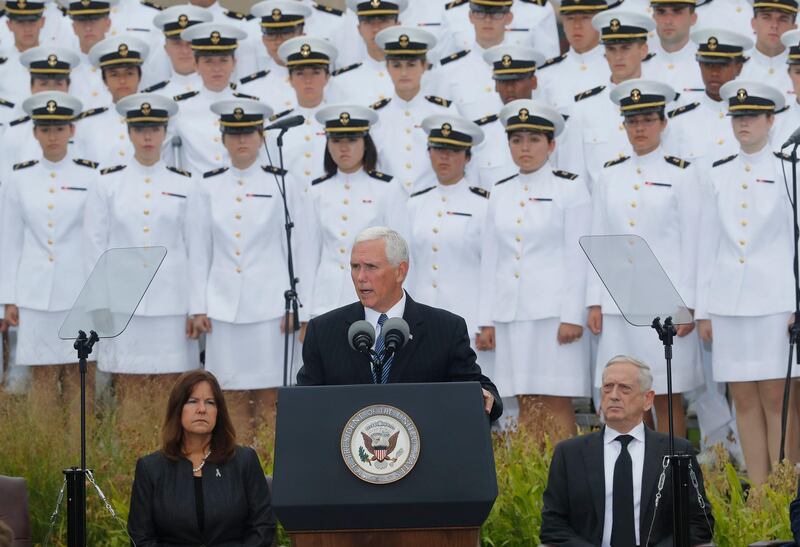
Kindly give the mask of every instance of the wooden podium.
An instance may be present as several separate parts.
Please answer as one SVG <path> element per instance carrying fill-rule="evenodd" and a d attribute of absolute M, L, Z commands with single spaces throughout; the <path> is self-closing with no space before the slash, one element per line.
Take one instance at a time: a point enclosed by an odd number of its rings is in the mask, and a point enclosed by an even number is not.
<path fill-rule="evenodd" d="M 484 413 L 480 383 L 399 384 L 279 388 L 272 503 L 279 520 L 289 533 L 293 547 L 476 547 L 479 541 L 480 527 L 488 516 L 497 495 L 497 487 L 488 415 Z M 354 415 L 370 405 L 387 405 L 400 410 L 412 420 L 418 433 L 419 451 L 416 463 L 402 478 L 387 484 L 374 484 L 356 476 L 347 465 L 342 446 L 344 432 Z"/>

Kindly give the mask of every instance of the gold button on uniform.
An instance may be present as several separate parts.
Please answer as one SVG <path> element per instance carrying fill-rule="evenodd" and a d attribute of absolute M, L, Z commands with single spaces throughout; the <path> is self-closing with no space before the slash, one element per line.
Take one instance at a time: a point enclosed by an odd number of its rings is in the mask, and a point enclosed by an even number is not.
<path fill-rule="evenodd" d="M 150 232 L 150 228 L 148 227 L 144 227 L 143 230 L 144 233 L 148 233 Z"/>
<path fill-rule="evenodd" d="M 146 216 L 150 214 L 150 211 L 146 209 L 143 212 L 144 215 Z"/>
<path fill-rule="evenodd" d="M 441 218 L 442 216 L 443 218 L 443 213 L 442 211 L 438 211 L 437 213 L 437 217 Z"/>
<path fill-rule="evenodd" d="M 745 190 L 749 188 L 748 184 L 744 183 L 740 186 Z"/>
<path fill-rule="evenodd" d="M 435 283 L 432 283 L 432 287 L 435 289 L 439 287 L 438 286 L 437 283 L 433 282 Z"/>
<path fill-rule="evenodd" d="M 54 262 L 54 256 L 49 256 L 48 258 L 49 262 Z"/>
<path fill-rule="evenodd" d="M 236 199 L 237 202 L 242 202 L 243 200 L 244 199 L 240 196 L 237 196 Z"/>
<path fill-rule="evenodd" d="M 522 237 L 518 235 L 516 236 L 515 237 L 516 242 L 521 242 Z"/>
<path fill-rule="evenodd" d="M 150 199 L 151 195 L 151 193 L 150 192 L 146 192 L 144 195 L 145 200 L 146 199 Z"/>
<path fill-rule="evenodd" d="M 745 165 L 744 169 L 746 172 L 750 172 L 751 171 L 751 167 L 749 165 Z"/>
<path fill-rule="evenodd" d="M 238 230 L 237 232 L 234 233 L 234 237 L 236 238 L 240 238 L 241 234 Z"/>
<path fill-rule="evenodd" d="M 49 188 L 49 193 L 53 194 L 56 191 L 55 188 L 51 188 L 53 187 Z"/>
<path fill-rule="evenodd" d="M 344 247 L 340 247 L 339 250 L 339 251 L 341 254 L 345 254 L 346 253 L 346 249 Z"/>
<path fill-rule="evenodd" d="M 53 240 L 49 240 L 48 239 L 47 244 L 52 246 L 54 244 Z"/>
<path fill-rule="evenodd" d="M 54 226 L 54 222 L 49 220 L 47 224 L 49 228 L 53 228 Z"/>
<path fill-rule="evenodd" d="M 238 248 L 235 252 L 236 257 L 237 256 L 241 256 L 241 252 Z"/>
<path fill-rule="evenodd" d="M 514 277 L 515 275 L 515 278 L 519 279 L 520 277 L 520 276 L 519 272 L 515 272 Z"/>
<path fill-rule="evenodd" d="M 432 251 L 434 252 L 438 252 L 438 246 L 434 245 L 432 247 Z"/>
<path fill-rule="evenodd" d="M 740 264 L 744 264 L 745 263 L 745 259 L 742 257 L 740 257 L 739 260 Z"/>
<path fill-rule="evenodd" d="M 242 271 L 241 267 L 237 267 L 236 270 L 237 273 L 241 273 Z"/>
<path fill-rule="evenodd" d="M 630 220 L 629 222 L 629 226 L 633 227 L 637 224 L 636 223 L 634 220 Z"/>
<path fill-rule="evenodd" d="M 51 203 L 47 205 L 47 207 L 49 210 L 53 210 L 54 208 L 54 204 Z"/>
<path fill-rule="evenodd" d="M 638 184 L 634 184 L 633 187 L 633 189 L 638 191 L 639 189 L 640 191 L 640 185 Z"/>
<path fill-rule="evenodd" d="M 346 184 L 344 186 L 346 190 L 349 190 L 351 187 L 352 186 L 348 183 L 344 183 Z"/>
<path fill-rule="evenodd" d="M 345 198 L 342 202 L 344 205 L 348 205 L 349 203 L 349 199 Z"/>
<path fill-rule="evenodd" d="M 641 168 L 637 167 L 636 169 L 636 173 L 639 174 L 643 173 L 642 172 Z"/>
<path fill-rule="evenodd" d="M 438 266 L 437 264 L 433 264 L 432 267 L 433 270 L 438 270 Z"/>
<path fill-rule="evenodd" d="M 745 240 L 739 240 L 740 247 L 741 246 L 745 246 L 746 242 Z"/>
<path fill-rule="evenodd" d="M 242 217 L 241 214 L 237 213 L 235 216 L 236 220 L 241 220 Z"/>
<path fill-rule="evenodd" d="M 347 236 L 347 232 L 346 230 L 342 230 L 340 233 L 341 237 L 345 237 Z"/>
<path fill-rule="evenodd" d="M 244 181 L 240 179 L 241 180 L 237 180 L 237 184 L 240 186 L 242 186 L 246 183 Z"/>
<path fill-rule="evenodd" d="M 520 206 L 523 207 L 525 206 L 525 204 L 524 200 L 521 200 L 519 203 Z"/>
<path fill-rule="evenodd" d="M 307 158 L 311 158 L 311 153 L 309 152 L 305 152 L 304 155 Z"/>
<path fill-rule="evenodd" d="M 748 225 L 748 221 L 744 219 L 741 222 L 741 226 L 746 227 Z"/>
<path fill-rule="evenodd" d="M 56 178 L 56 174 L 55 172 L 51 172 L 50 175 L 51 178 Z"/>
<path fill-rule="evenodd" d="M 637 206 L 637 202 L 632 200 L 631 205 L 632 208 L 636 208 Z"/>
<path fill-rule="evenodd" d="M 346 221 L 348 220 L 348 216 L 346 215 L 342 215 L 341 218 L 342 221 Z"/>
<path fill-rule="evenodd" d="M 741 208 L 746 209 L 748 206 L 746 202 L 744 202 L 741 204 Z"/>
<path fill-rule="evenodd" d="M 437 234 L 439 231 L 439 229 L 435 227 L 432 230 L 434 234 Z"/>

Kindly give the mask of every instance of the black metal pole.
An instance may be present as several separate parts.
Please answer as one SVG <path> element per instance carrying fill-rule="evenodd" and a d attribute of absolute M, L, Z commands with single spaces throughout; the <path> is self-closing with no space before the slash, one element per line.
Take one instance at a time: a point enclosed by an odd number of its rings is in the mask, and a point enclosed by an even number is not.
<path fill-rule="evenodd" d="M 673 546 L 678 547 L 690 547 L 689 523 L 688 519 L 689 481 L 688 467 L 690 456 L 686 455 L 676 455 L 674 444 L 674 434 L 672 372 L 672 347 L 677 330 L 672 321 L 672 317 L 667 317 L 662 325 L 661 321 L 659 317 L 653 320 L 651 327 L 655 329 L 664 346 L 667 371 L 668 418 L 669 434 L 669 461 L 671 472 L 673 499 L 672 515 L 673 519 Z"/>
<path fill-rule="evenodd" d="M 793 262 L 793 269 L 795 296 L 794 322 L 790 328 L 790 350 L 784 387 L 781 418 L 781 434 L 779 454 L 779 461 L 783 461 L 785 457 L 785 445 L 787 429 L 789 402 L 792 378 L 792 351 L 796 350 L 797 363 L 800 364 L 800 324 L 800 269 L 798 249 L 798 238 L 800 238 L 800 225 L 798 225 L 797 182 L 797 151 L 799 144 L 795 144 L 791 152 L 792 175 L 792 198 L 791 202 L 793 218 L 793 247 L 794 251 Z"/>
<path fill-rule="evenodd" d="M 100 339 L 95 331 L 91 331 L 88 337 L 81 329 L 73 345 L 78 355 L 80 378 L 80 468 L 73 467 L 63 471 L 67 479 L 68 547 L 85 547 L 86 543 L 86 407 L 86 382 L 87 360 L 92 351 L 94 344 Z"/>
<path fill-rule="evenodd" d="M 295 275 L 293 260 L 292 241 L 292 230 L 294 226 L 288 206 L 286 191 L 286 183 L 283 153 L 283 137 L 287 130 L 283 128 L 277 138 L 280 172 L 280 192 L 283 203 L 285 223 L 285 231 L 287 250 L 287 269 L 289 280 L 289 289 L 284 292 L 285 305 L 284 322 L 284 329 L 283 386 L 288 386 L 290 382 L 289 377 L 289 350 L 291 334 L 299 328 L 298 296 L 296 286 L 298 280 Z"/>

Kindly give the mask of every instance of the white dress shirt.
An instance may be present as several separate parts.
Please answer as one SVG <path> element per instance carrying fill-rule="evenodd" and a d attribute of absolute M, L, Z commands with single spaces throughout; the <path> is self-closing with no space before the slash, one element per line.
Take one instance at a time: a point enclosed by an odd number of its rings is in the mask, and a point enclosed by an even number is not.
<path fill-rule="evenodd" d="M 365 315 L 365 320 L 375 327 L 376 337 L 376 343 L 382 332 L 382 327 L 379 323 L 380 315 L 383 313 L 371 308 L 364 307 Z M 392 318 L 402 318 L 405 310 L 406 300 L 406 293 L 403 289 L 401 299 L 386 312 L 387 319 Z M 375 346 L 373 343 L 373 350 Z"/>
<path fill-rule="evenodd" d="M 787 63 L 789 49 L 787 48 L 781 53 L 773 57 L 769 57 L 759 51 L 757 47 L 755 47 L 745 54 L 749 59 L 743 66 L 741 74 L 737 79 L 745 81 L 750 81 L 761 82 L 774 87 L 785 95 L 788 102 L 794 99 L 793 86 L 788 74 Z"/>
<path fill-rule="evenodd" d="M 613 512 L 613 480 L 616 461 L 621 452 L 621 443 L 614 440 L 621 434 L 607 425 L 604 430 L 604 465 L 605 487 L 605 504 L 603 534 L 602 547 L 611 547 L 610 543 L 612 530 Z M 645 449 L 645 435 L 644 424 L 640 423 L 626 434 L 635 438 L 627 446 L 632 461 L 635 533 L 636 545 L 640 545 L 640 532 L 639 525 L 640 519 L 642 483 Z"/>
<path fill-rule="evenodd" d="M 702 89 L 704 86 L 698 62 L 696 60 L 697 45 L 689 40 L 680 50 L 673 52 L 668 52 L 664 50 L 659 40 L 655 39 L 651 45 L 651 51 L 656 55 L 642 65 L 643 78 L 659 81 L 669 85 L 677 92 L 685 96 L 690 89 Z"/>
<path fill-rule="evenodd" d="M 361 65 L 356 68 L 332 77 L 329 86 L 326 90 L 326 98 L 332 103 L 352 104 L 364 106 L 368 106 L 380 100 L 393 95 L 394 87 L 392 80 L 387 70 L 385 61 L 378 61 L 365 54 Z"/>

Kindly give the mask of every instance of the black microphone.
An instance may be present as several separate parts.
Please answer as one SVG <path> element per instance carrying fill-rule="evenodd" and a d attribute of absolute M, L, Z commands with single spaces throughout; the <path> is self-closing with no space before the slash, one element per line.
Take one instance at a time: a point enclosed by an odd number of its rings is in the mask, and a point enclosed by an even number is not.
<path fill-rule="evenodd" d="M 269 130 L 280 129 L 282 130 L 291 128 L 297 126 L 301 125 L 305 122 L 305 118 L 301 115 L 296 115 L 283 118 L 267 126 L 264 130 Z"/>
<path fill-rule="evenodd" d="M 367 320 L 360 320 L 352 324 L 348 331 L 348 341 L 351 347 L 358 352 L 370 355 L 370 351 L 375 341 L 375 329 Z"/>
<path fill-rule="evenodd" d="M 387 319 L 382 328 L 382 333 L 384 340 L 384 359 L 386 359 L 395 353 L 400 349 L 408 342 L 410 335 L 410 329 L 408 323 L 403 319 L 399 317 Z"/>
<path fill-rule="evenodd" d="M 781 150 L 791 145 L 800 143 L 800 128 L 797 128 L 791 135 L 781 148 Z"/>

